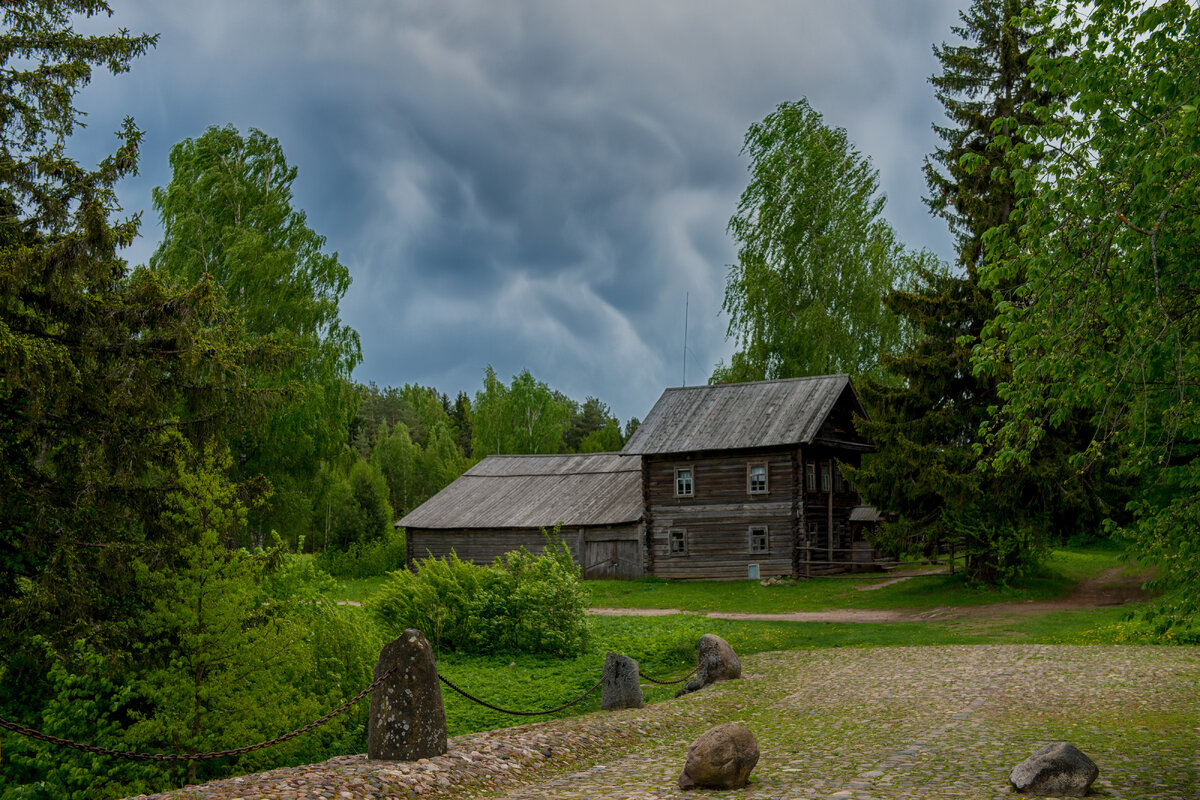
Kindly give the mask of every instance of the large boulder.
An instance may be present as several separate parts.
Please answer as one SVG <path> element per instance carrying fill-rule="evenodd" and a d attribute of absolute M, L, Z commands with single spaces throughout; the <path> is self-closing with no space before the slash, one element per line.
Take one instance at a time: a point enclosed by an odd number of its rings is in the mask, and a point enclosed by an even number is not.
<path fill-rule="evenodd" d="M 371 695 L 368 734 L 368 758 L 372 760 L 412 761 L 444 754 L 448 748 L 444 705 L 432 649 L 422 632 L 408 628 L 402 635 L 384 647 L 374 672 L 375 681 L 391 669 L 391 674 Z"/>
<path fill-rule="evenodd" d="M 696 788 L 734 789 L 746 786 L 751 772 L 759 760 L 760 752 L 754 736 L 748 729 L 737 723 L 727 723 L 707 731 L 689 746 L 685 765 L 677 783 L 681 791 Z"/>
<path fill-rule="evenodd" d="M 605 662 L 602 685 L 602 710 L 607 711 L 626 708 L 643 708 L 644 698 L 639 679 L 639 669 L 637 660 L 608 651 Z"/>
<path fill-rule="evenodd" d="M 698 645 L 698 661 L 699 667 L 695 677 L 676 693 L 676 697 L 702 688 L 717 681 L 738 679 L 741 675 L 740 661 L 730 645 L 721 637 L 711 634 L 705 634 L 700 639 Z"/>
<path fill-rule="evenodd" d="M 1071 744 L 1064 742 L 1056 742 L 1043 747 L 1011 771 L 1009 781 L 1019 792 L 1040 796 L 1061 796 L 1076 797 L 1086 795 L 1099 773 L 1098 767 L 1091 759 Z"/>

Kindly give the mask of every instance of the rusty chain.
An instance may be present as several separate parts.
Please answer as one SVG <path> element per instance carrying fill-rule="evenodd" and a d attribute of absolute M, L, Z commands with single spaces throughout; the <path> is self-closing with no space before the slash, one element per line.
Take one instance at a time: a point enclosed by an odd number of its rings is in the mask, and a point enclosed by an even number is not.
<path fill-rule="evenodd" d="M 555 708 L 542 711 L 521 711 L 506 709 L 493 705 L 468 693 L 447 679 L 439 673 L 438 678 L 441 682 L 462 696 L 478 704 L 501 713 L 520 716 L 536 716 L 552 714 L 577 704 L 597 690 L 602 684 L 608 673 L 607 669 L 594 685 L 577 698 Z"/>
<path fill-rule="evenodd" d="M 328 722 L 352 707 L 389 677 L 398 665 L 388 670 L 359 693 L 325 715 L 302 727 L 273 739 L 255 744 L 227 750 L 195 754 L 157 754 L 118 750 L 94 745 L 87 745 L 47 734 L 0 718 L 0 728 L 8 730 L 24 737 L 80 751 L 107 756 L 137 760 L 171 762 L 208 760 L 229 756 L 241 755 L 279 744 L 304 734 Z"/>
<path fill-rule="evenodd" d="M 644 674 L 639 670 L 639 676 L 644 679 L 652 683 L 665 686 L 670 685 L 676 685 L 685 682 L 699 671 L 700 667 L 698 665 L 696 668 L 678 680 L 668 681 L 659 680 Z"/>
<path fill-rule="evenodd" d="M 111 757 L 162 762 L 198 761 L 245 754 L 279 744 L 302 735 L 330 721 L 355 705 L 384 681 L 397 669 L 398 665 L 390 669 L 353 697 L 321 717 L 302 727 L 273 739 L 242 747 L 225 750 L 194 754 L 160 754 L 118 750 L 96 745 L 88 745 L 43 733 L 37 730 L 0 718 L 0 727 L 27 738 L 76 750 Z M 541 711 L 524 711 L 505 709 L 473 696 L 450 681 L 439 673 L 438 679 L 451 689 L 471 701 L 501 713 L 520 716 L 538 716 L 556 713 L 577 704 L 595 692 L 603 683 L 608 674 L 607 669 L 595 684 L 578 697 L 557 707 Z M 661 681 L 639 672 L 641 678 L 659 685 L 674 685 L 686 681 L 700 670 L 699 666 L 682 678 L 674 681 Z"/>

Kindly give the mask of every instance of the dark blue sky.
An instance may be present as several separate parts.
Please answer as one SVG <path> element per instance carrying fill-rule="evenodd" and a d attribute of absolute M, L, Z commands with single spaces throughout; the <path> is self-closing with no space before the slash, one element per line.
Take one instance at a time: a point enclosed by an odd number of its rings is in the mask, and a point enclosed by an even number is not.
<path fill-rule="evenodd" d="M 927 77 L 939 69 L 930 46 L 952 38 L 959 2 L 872 0 L 749 2 L 488 2 L 363 0 L 111 0 L 115 15 L 105 25 L 162 34 L 158 46 L 120 77 L 100 76 L 78 97 L 89 123 L 72 147 L 92 163 L 111 149 L 120 119 L 130 114 L 146 132 L 140 175 L 120 187 L 126 211 L 145 210 L 142 240 L 126 255 L 143 264 L 162 234 L 149 202 L 151 189 L 170 181 L 166 155 L 173 144 L 212 125 L 255 127 L 279 139 L 290 162 L 299 168 L 295 201 L 352 272 L 354 283 L 342 303 L 342 317 L 361 334 L 364 358 L 354 377 L 383 385 L 419 382 L 449 393 L 478 390 L 487 363 L 506 379 L 523 368 L 577 400 L 598 395 L 623 419 L 644 416 L 664 388 L 682 383 L 685 297 L 689 298 L 687 382 L 700 383 L 731 350 L 721 303 L 733 247 L 724 230 L 747 179 L 747 160 L 738 156 L 745 130 L 780 103 L 804 97 L 873 160 L 888 198 L 887 216 L 905 243 L 951 257 L 950 236 L 923 206 L 922 158 L 937 145 L 929 125 L 942 117 Z"/>

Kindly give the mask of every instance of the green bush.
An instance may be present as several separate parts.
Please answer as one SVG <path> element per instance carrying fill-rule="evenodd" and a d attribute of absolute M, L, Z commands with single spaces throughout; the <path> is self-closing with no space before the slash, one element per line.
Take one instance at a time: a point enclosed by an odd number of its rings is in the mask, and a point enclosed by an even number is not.
<path fill-rule="evenodd" d="M 391 530 L 382 537 L 371 541 L 360 541 L 352 543 L 347 550 L 331 549 L 316 554 L 316 563 L 319 568 L 330 575 L 341 578 L 365 578 L 383 575 L 395 570 L 404 568 L 406 559 L 405 546 L 405 535 L 403 531 Z"/>
<path fill-rule="evenodd" d="M 436 649 L 479 654 L 503 652 L 542 653 L 563 656 L 581 653 L 588 645 L 588 597 L 568 547 L 559 541 L 552 541 L 541 555 L 533 555 L 523 548 L 507 554 L 485 568 L 459 559 L 453 552 L 445 558 L 420 561 L 416 572 L 400 571 L 392 574 L 369 606 L 385 629 L 395 634 L 407 627 L 421 630 Z"/>

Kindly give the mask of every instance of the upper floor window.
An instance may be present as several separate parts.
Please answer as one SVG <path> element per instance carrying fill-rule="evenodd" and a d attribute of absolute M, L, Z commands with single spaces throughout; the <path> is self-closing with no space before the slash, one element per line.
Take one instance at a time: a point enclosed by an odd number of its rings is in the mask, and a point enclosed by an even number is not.
<path fill-rule="evenodd" d="M 751 494 L 764 494 L 768 492 L 767 477 L 767 468 L 766 464 L 749 464 L 747 473 L 748 483 L 748 492 Z"/>
<path fill-rule="evenodd" d="M 691 467 L 677 467 L 675 470 L 675 497 L 692 497 L 694 493 L 693 474 Z"/>
<path fill-rule="evenodd" d="M 764 525 L 753 525 L 749 527 L 749 552 L 753 554 L 768 553 L 769 549 L 768 528 Z"/>
<path fill-rule="evenodd" d="M 822 463 L 820 468 L 821 480 L 821 492 L 829 492 L 831 488 L 830 464 L 826 463 Z"/>
<path fill-rule="evenodd" d="M 844 479 L 839 467 L 835 466 L 833 471 L 834 491 L 837 492 L 843 492 L 848 490 L 847 482 Z"/>
<path fill-rule="evenodd" d="M 808 491 L 816 491 L 816 473 L 815 464 L 812 462 L 806 462 L 806 487 Z"/>

